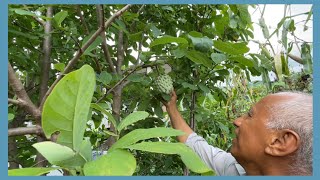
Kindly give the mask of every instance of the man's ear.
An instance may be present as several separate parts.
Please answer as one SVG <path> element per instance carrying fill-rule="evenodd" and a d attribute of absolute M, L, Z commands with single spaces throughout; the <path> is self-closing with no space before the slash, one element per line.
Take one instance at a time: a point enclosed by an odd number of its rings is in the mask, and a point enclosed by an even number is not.
<path fill-rule="evenodd" d="M 273 156 L 285 156 L 290 154 L 296 151 L 300 145 L 300 137 L 296 132 L 289 129 L 282 129 L 284 130 L 279 130 L 273 133 L 271 136 L 270 140 L 267 145 L 265 149 L 265 153 L 266 153 Z"/>

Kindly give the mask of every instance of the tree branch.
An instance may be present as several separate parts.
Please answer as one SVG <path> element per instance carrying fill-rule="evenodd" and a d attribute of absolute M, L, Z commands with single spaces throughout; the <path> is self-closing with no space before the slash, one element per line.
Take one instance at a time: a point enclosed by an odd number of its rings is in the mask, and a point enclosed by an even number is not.
<path fill-rule="evenodd" d="M 112 60 L 111 59 L 110 52 L 109 52 L 107 44 L 106 39 L 105 31 L 104 17 L 103 5 L 96 5 L 97 10 L 97 14 L 99 25 L 100 27 L 104 28 L 103 32 L 100 35 L 102 39 L 102 48 L 103 52 L 106 62 L 109 66 L 110 71 L 116 74 L 116 69 L 114 68 L 114 64 Z"/>
<path fill-rule="evenodd" d="M 133 5 L 129 4 L 127 5 L 117 12 L 110 17 L 107 21 L 106 23 L 105 21 L 105 28 L 108 28 L 114 20 L 120 16 Z"/>
<path fill-rule="evenodd" d="M 111 88 L 105 93 L 107 94 L 103 94 L 105 95 L 99 99 L 96 103 L 100 102 L 102 99 L 103 99 L 117 87 L 123 83 L 128 77 L 140 67 L 142 66 L 136 66 L 135 68 L 124 77 L 119 81 Z"/>
<path fill-rule="evenodd" d="M 21 102 L 18 100 L 16 100 L 8 98 L 8 103 L 14 104 L 19 106 L 20 104 L 21 106 Z"/>
<path fill-rule="evenodd" d="M 43 55 L 41 63 L 41 74 L 40 91 L 40 95 L 39 100 L 40 98 L 40 104 L 48 89 L 48 85 L 50 68 L 51 63 L 50 60 L 52 44 L 51 45 L 52 38 L 51 34 L 52 28 L 52 22 L 51 20 L 47 20 L 44 27 L 44 32 L 45 34 L 43 44 Z M 47 10 L 47 14 L 46 15 L 48 18 L 52 18 L 53 16 L 53 7 L 51 6 L 49 6 Z"/>
<path fill-rule="evenodd" d="M 41 117 L 41 111 L 33 104 L 23 86 L 20 80 L 17 78 L 15 73 L 9 61 L 8 64 L 8 75 L 9 83 L 17 96 L 18 97 L 19 105 L 22 107 L 31 115 L 37 120 L 39 120 Z"/>
<path fill-rule="evenodd" d="M 121 67 L 123 63 L 124 57 L 124 44 L 123 35 L 124 35 L 122 30 L 120 30 L 118 35 L 118 39 L 117 54 L 117 64 L 116 69 L 118 74 L 120 75 L 122 74 Z"/>
<path fill-rule="evenodd" d="M 34 127 L 21 127 L 8 129 L 8 134 L 9 138 L 11 136 L 17 136 L 31 134 L 42 135 L 44 134 L 42 129 L 40 125 L 39 127 L 38 125 Z"/>
<path fill-rule="evenodd" d="M 96 5 L 97 19 L 100 27 L 105 27 L 104 20 L 104 13 L 103 6 L 102 4 L 98 5 L 100 4 Z"/>

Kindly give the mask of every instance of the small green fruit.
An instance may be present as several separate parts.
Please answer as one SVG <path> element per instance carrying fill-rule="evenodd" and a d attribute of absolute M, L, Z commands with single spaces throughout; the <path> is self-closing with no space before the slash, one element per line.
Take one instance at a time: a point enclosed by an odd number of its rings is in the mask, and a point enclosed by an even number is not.
<path fill-rule="evenodd" d="M 168 75 L 161 75 L 155 80 L 155 84 L 156 88 L 160 93 L 169 94 L 172 92 L 173 88 L 173 83 L 171 77 Z"/>

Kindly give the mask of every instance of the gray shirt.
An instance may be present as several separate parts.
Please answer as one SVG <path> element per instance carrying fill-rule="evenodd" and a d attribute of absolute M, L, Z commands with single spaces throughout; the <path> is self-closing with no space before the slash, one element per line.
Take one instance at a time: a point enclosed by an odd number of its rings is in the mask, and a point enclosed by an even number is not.
<path fill-rule="evenodd" d="M 246 175 L 246 173 L 242 166 L 241 166 L 231 154 L 218 148 L 209 145 L 205 139 L 195 133 L 191 133 L 188 137 L 185 143 L 188 146 L 195 151 L 206 164 L 215 171 L 217 175 L 222 176 L 241 176 Z"/>

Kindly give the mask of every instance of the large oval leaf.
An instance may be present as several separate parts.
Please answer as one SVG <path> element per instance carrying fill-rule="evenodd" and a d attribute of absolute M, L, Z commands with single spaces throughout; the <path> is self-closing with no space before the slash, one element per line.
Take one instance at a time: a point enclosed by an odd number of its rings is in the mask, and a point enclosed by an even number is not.
<path fill-rule="evenodd" d="M 149 129 L 137 129 L 132 131 L 121 138 L 114 144 L 113 144 L 109 150 L 110 151 L 111 151 L 118 148 L 123 148 L 130 145 L 142 140 L 158 137 L 175 136 L 179 136 L 184 134 L 184 132 L 170 128 L 151 128 Z"/>
<path fill-rule="evenodd" d="M 192 171 L 198 173 L 206 173 L 206 174 L 211 172 L 213 175 L 213 171 L 208 167 L 205 164 L 195 152 L 184 144 L 182 143 L 178 143 L 158 142 L 144 142 L 136 144 L 132 145 L 126 147 L 132 149 L 146 151 L 155 153 L 172 154 L 176 154 L 180 155 L 182 160 L 187 167 Z"/>
<path fill-rule="evenodd" d="M 22 168 L 20 169 L 16 169 L 8 170 L 8 176 L 39 176 L 49 172 L 53 170 L 59 169 L 57 168 Z"/>
<path fill-rule="evenodd" d="M 83 169 L 86 176 L 129 176 L 133 174 L 136 168 L 136 160 L 133 155 L 125 150 L 121 150 L 120 149 L 109 152 L 107 154 L 100 157 L 97 160 L 89 162 L 85 164 Z"/>
<path fill-rule="evenodd" d="M 217 64 L 218 64 L 226 60 L 227 58 L 225 54 L 217 53 L 212 53 L 211 55 L 211 59 Z"/>
<path fill-rule="evenodd" d="M 176 43 L 188 44 L 188 41 L 186 39 L 177 37 L 167 36 L 163 36 L 165 37 L 162 37 L 153 41 L 152 43 L 151 41 L 150 47 L 153 47 L 154 46 L 163 44 Z"/>
<path fill-rule="evenodd" d="M 213 64 L 212 64 L 213 62 L 207 57 L 205 53 L 202 53 L 198 51 L 192 50 L 187 52 L 186 53 L 186 57 L 197 64 L 201 64 L 209 68 L 212 68 Z"/>
<path fill-rule="evenodd" d="M 281 81 L 282 79 L 282 67 L 281 58 L 281 54 L 279 53 L 275 55 L 274 58 L 274 64 L 276 72 L 277 72 L 277 75 Z"/>
<path fill-rule="evenodd" d="M 237 56 L 233 57 L 229 57 L 229 60 L 239 62 L 239 63 L 248 67 L 253 67 L 254 65 L 254 61 L 250 59 L 246 58 L 242 56 Z"/>
<path fill-rule="evenodd" d="M 120 122 L 118 126 L 118 130 L 119 132 L 124 128 L 127 126 L 132 124 L 140 120 L 142 120 L 148 117 L 149 115 L 150 114 L 144 111 L 137 111 L 135 112 L 134 112 L 130 114 Z"/>
<path fill-rule="evenodd" d="M 233 55 L 243 54 L 248 52 L 250 50 L 246 45 L 245 43 L 234 43 L 218 41 L 214 41 L 214 44 L 213 44 L 215 48 L 223 52 Z"/>
<path fill-rule="evenodd" d="M 45 141 L 47 142 L 41 142 L 33 144 L 32 146 L 48 160 L 51 164 L 57 165 L 61 164 L 59 162 L 69 159 L 73 157 L 74 157 L 75 153 L 73 150 L 66 146 L 61 145 L 50 141 Z"/>
<path fill-rule="evenodd" d="M 44 105 L 42 115 L 42 126 L 45 134 L 48 139 L 53 132 L 59 131 L 60 133 L 57 140 L 57 143 L 67 146 L 78 152 L 82 142 L 88 116 L 89 109 L 93 94 L 95 85 L 95 74 L 93 69 L 88 65 L 84 65 L 81 69 L 77 70 L 66 75 L 56 86 L 48 97 Z"/>
<path fill-rule="evenodd" d="M 62 167 L 75 167 L 84 165 L 85 163 L 92 160 L 92 155 L 91 144 L 89 140 L 83 140 L 82 144 L 81 145 L 79 153 L 75 153 L 73 150 L 66 146 L 61 145 L 50 141 L 37 143 L 33 144 L 33 147 L 37 149 L 51 164 L 58 165 Z"/>

